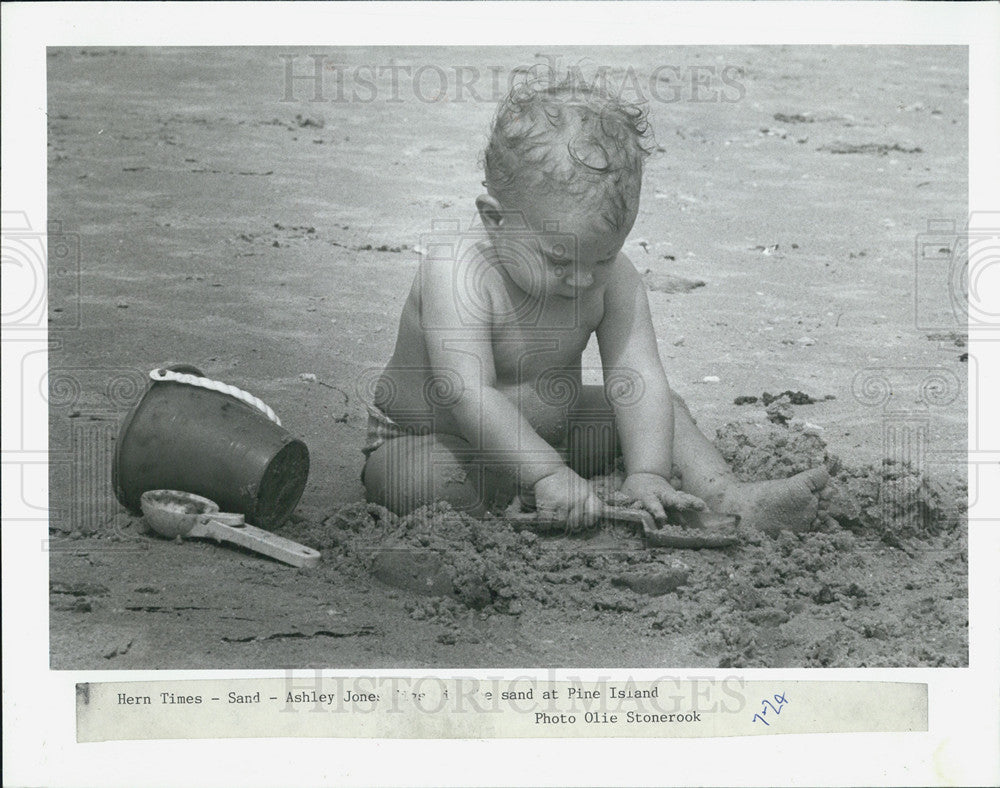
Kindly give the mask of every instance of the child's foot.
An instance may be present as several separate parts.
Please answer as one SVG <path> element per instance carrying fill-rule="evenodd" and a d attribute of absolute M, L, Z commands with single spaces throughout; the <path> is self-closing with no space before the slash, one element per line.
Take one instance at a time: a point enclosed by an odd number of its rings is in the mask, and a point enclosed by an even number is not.
<path fill-rule="evenodd" d="M 829 474 L 823 466 L 796 475 L 786 479 L 737 484 L 725 493 L 716 511 L 741 515 L 741 524 L 773 535 L 783 530 L 798 531 L 811 530 L 819 520 L 822 513 L 822 492 L 829 479 Z"/>

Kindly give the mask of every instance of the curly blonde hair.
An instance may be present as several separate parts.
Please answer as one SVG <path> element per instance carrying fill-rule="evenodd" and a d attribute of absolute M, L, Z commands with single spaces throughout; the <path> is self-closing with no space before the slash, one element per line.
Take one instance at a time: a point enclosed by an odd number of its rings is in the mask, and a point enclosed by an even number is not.
<path fill-rule="evenodd" d="M 654 147 L 653 137 L 644 106 L 626 101 L 595 84 L 587 84 L 569 77 L 555 84 L 531 74 L 515 84 L 500 104 L 492 122 L 488 144 L 483 155 L 487 189 L 496 199 L 528 194 L 539 189 L 593 205 L 610 226 L 616 228 L 624 223 L 629 212 L 629 194 L 639 192 L 644 160 Z"/>

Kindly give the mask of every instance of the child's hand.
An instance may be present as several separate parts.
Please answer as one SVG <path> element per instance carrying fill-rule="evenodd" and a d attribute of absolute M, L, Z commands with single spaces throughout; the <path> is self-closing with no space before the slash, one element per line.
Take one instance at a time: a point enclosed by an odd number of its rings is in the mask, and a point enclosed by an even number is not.
<path fill-rule="evenodd" d="M 533 488 L 536 508 L 540 517 L 564 521 L 570 531 L 589 528 L 595 526 L 605 509 L 603 502 L 595 496 L 588 482 L 569 468 L 565 467 L 535 483 Z"/>
<path fill-rule="evenodd" d="M 665 508 L 707 510 L 707 505 L 701 499 L 687 493 L 675 490 L 664 477 L 649 473 L 637 473 L 628 476 L 622 486 L 621 492 L 634 499 L 650 512 L 659 525 L 665 524 L 667 520 Z"/>

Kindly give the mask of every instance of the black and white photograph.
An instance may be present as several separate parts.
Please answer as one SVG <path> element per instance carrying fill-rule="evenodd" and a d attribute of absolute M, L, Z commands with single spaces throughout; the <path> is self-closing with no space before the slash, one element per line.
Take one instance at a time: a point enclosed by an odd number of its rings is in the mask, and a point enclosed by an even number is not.
<path fill-rule="evenodd" d="M 956 667 L 968 664 L 966 526 L 967 347 L 960 284 L 968 165 L 968 54 L 965 47 L 624 47 L 620 48 L 50 48 L 48 52 L 48 213 L 80 267 L 69 276 L 50 269 L 49 442 L 67 458 L 50 466 L 50 494 L 66 515 L 50 524 L 52 668 L 443 667 L 583 664 L 594 667 Z"/>
<path fill-rule="evenodd" d="M 5 685 L 39 671 L 70 753 L 52 785 L 90 780 L 99 752 L 127 753 L 122 779 L 171 735 L 151 732 L 145 744 L 84 737 L 80 711 L 103 682 L 283 679 L 299 704 L 327 680 L 583 681 L 659 712 L 643 682 L 702 680 L 749 708 L 757 703 L 745 681 L 870 682 L 874 698 L 918 698 L 900 727 L 834 727 L 796 738 L 829 753 L 840 730 L 873 737 L 820 781 L 858 781 L 885 741 L 905 741 L 877 780 L 976 784 L 991 768 L 967 759 L 988 728 L 966 738 L 955 716 L 995 640 L 997 450 L 992 425 L 1000 205 L 995 203 L 997 100 L 982 91 L 998 48 L 979 37 L 998 17 L 958 8 L 964 22 L 932 28 L 943 3 L 836 3 L 912 26 L 823 27 L 788 2 L 617 5 L 650 13 L 650 35 L 639 16 L 615 26 L 606 3 L 540 3 L 532 35 L 498 3 L 246 4 L 246 20 L 219 24 L 237 6 L 167 7 L 122 4 L 120 24 L 56 23 L 29 47 L 11 44 L 20 15 L 5 8 L 4 107 L 5 123 L 3 225 Z M 414 736 L 352 719 L 370 763 L 351 773 L 343 739 L 333 771 L 304 771 L 288 783 L 400 784 L 407 763 L 378 748 L 391 739 L 462 739 L 461 730 Z M 788 736 L 606 730 L 624 749 L 709 747 L 711 737 L 778 740 L 772 753 L 796 750 Z M 692 759 L 672 781 L 784 784 L 793 778 L 755 765 L 724 780 L 724 758 L 698 771 Z M 582 766 L 587 740 L 558 718 L 544 734 Z M 541 750 L 462 784 L 510 780 L 544 761 Z M 306 755 L 306 732 L 278 726 L 267 745 Z M 218 735 L 228 759 L 247 752 L 258 729 Z M 795 687 L 770 695 L 783 722 L 799 715 Z M 508 734 L 477 726 L 483 754 Z M 621 775 L 635 784 L 666 779 L 646 769 Z M 16 720 L 43 714 L 18 694 Z M 163 685 L 170 704 L 203 701 Z M 194 761 L 162 775 L 164 785 L 192 772 Z M 611 761 L 589 775 L 595 785 L 612 779 Z M 382 701 L 350 684 L 351 703 Z M 229 703 L 259 704 L 253 686 Z M 394 742 L 413 758 L 425 744 Z M 79 752 L 89 771 L 69 774 Z M 12 651 L 12 632 L 33 638 Z M 272 779 L 267 765 L 247 785 Z"/>

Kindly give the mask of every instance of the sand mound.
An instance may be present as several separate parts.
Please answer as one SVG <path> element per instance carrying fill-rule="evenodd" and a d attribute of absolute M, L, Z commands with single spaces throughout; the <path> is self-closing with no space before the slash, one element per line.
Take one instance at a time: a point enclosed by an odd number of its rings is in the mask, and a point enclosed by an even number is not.
<path fill-rule="evenodd" d="M 818 435 L 768 422 L 730 422 L 717 431 L 715 444 L 739 478 L 744 481 L 750 481 L 786 478 L 796 473 L 836 461 L 828 454 L 825 442 Z"/>
<path fill-rule="evenodd" d="M 414 594 L 447 599 L 462 607 L 493 613 L 521 614 L 526 604 L 537 603 L 547 607 L 578 606 L 599 609 L 635 610 L 635 596 L 663 594 L 683 584 L 686 565 L 664 552 L 643 550 L 639 536 L 622 528 L 588 536 L 539 536 L 498 518 L 480 520 L 454 510 L 446 503 L 437 503 L 401 518 L 377 505 L 352 503 L 296 534 L 337 552 L 340 560 L 354 568 L 368 571 L 383 582 Z M 431 604 L 431 613 L 447 612 L 451 605 Z M 427 605 L 417 605 L 418 617 L 428 615 Z"/>
<path fill-rule="evenodd" d="M 907 539 L 932 536 L 956 526 L 965 516 L 966 489 L 954 483 L 936 479 L 909 464 L 886 459 L 880 464 L 846 468 L 835 455 L 829 453 L 822 438 L 793 420 L 789 426 L 770 422 L 732 422 L 717 431 L 716 445 L 740 479 L 747 481 L 783 478 L 825 463 L 830 472 L 828 513 L 841 526 L 856 534 L 876 537 L 897 548 Z"/>
<path fill-rule="evenodd" d="M 412 619 L 434 621 L 447 627 L 439 642 L 452 643 L 467 636 L 469 616 L 551 616 L 553 609 L 568 621 L 606 615 L 631 616 L 640 637 L 692 637 L 701 653 L 718 655 L 718 666 L 966 664 L 964 591 L 955 592 L 955 580 L 967 560 L 962 490 L 937 484 L 909 466 L 886 463 L 878 467 L 843 468 L 819 436 L 775 423 L 730 423 L 720 430 L 716 444 L 744 480 L 780 478 L 825 463 L 831 471 L 829 511 L 837 524 L 809 533 L 782 533 L 776 537 L 743 530 L 741 544 L 728 550 L 645 550 L 637 534 L 612 528 L 590 536 L 539 536 L 500 518 L 478 520 L 438 503 L 401 518 L 374 504 L 356 503 L 331 512 L 300 513 L 285 530 L 290 535 L 323 548 L 327 564 L 340 573 L 376 579 L 401 591 Z"/>

